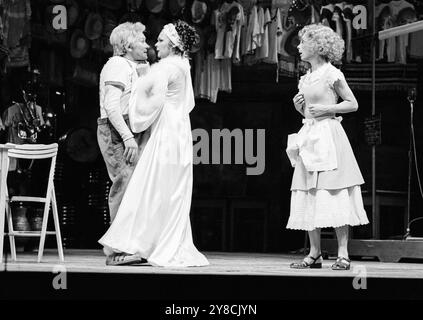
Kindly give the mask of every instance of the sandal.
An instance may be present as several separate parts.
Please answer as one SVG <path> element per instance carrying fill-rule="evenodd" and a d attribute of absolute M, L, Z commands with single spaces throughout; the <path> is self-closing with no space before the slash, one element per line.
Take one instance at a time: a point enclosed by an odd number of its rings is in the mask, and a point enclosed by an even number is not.
<path fill-rule="evenodd" d="M 319 256 L 315 258 L 311 256 L 310 255 L 304 258 L 301 262 L 297 263 L 298 262 L 291 263 L 290 268 L 297 269 L 318 269 L 322 268 L 322 262 L 315 262 L 317 261 L 322 257 L 321 253 Z M 312 263 L 307 262 L 306 259 L 306 258 L 310 258 L 312 261 Z"/>
<path fill-rule="evenodd" d="M 139 264 L 145 262 L 146 262 L 146 260 L 135 254 L 131 255 L 132 254 L 121 253 L 117 253 L 107 257 L 106 261 L 106 265 L 111 266 L 123 266 L 128 265 Z"/>
<path fill-rule="evenodd" d="M 332 270 L 350 270 L 351 260 L 347 258 L 342 257 L 338 257 L 336 260 L 336 262 L 331 266 Z"/>

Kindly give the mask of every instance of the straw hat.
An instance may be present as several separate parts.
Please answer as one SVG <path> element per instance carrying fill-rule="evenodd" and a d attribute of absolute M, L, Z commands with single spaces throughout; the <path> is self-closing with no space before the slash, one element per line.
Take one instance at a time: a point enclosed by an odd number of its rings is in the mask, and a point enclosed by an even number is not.
<path fill-rule="evenodd" d="M 84 28 L 85 34 L 86 35 L 88 39 L 93 40 L 97 39 L 101 36 L 103 29 L 103 20 L 99 13 L 90 13 L 89 14 L 86 19 Z"/>
<path fill-rule="evenodd" d="M 198 24 L 202 22 L 206 16 L 208 12 L 208 7 L 206 3 L 202 1 L 196 0 L 194 0 L 191 7 L 192 22 L 196 24 Z"/>
<path fill-rule="evenodd" d="M 71 37 L 70 44 L 70 52 L 72 57 L 76 58 L 80 58 L 84 56 L 89 50 L 90 46 L 90 41 L 85 35 L 82 31 L 83 30 L 76 29 L 73 33 Z"/>
<path fill-rule="evenodd" d="M 73 128 L 66 133 L 65 138 L 66 148 L 66 152 L 70 158 L 75 161 L 84 163 L 89 162 L 94 162 L 98 157 L 100 152 L 98 146 L 95 133 L 91 129 L 83 127 Z"/>
<path fill-rule="evenodd" d="M 145 0 L 145 5 L 148 10 L 152 13 L 159 13 L 163 10 L 164 2 L 166 0 Z"/>

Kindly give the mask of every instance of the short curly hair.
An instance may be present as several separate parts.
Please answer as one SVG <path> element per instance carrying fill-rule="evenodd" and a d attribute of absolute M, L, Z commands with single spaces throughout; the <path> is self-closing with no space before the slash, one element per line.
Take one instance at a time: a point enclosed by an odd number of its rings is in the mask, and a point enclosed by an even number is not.
<path fill-rule="evenodd" d="M 144 30 L 145 32 L 145 27 L 142 23 L 138 22 L 134 23 L 130 22 L 126 22 L 121 24 L 114 28 L 110 36 L 110 44 L 112 45 L 115 56 L 124 56 L 127 52 L 127 47 L 131 45 L 137 41 L 143 38 L 145 39 Z"/>
<path fill-rule="evenodd" d="M 186 53 L 191 51 L 194 45 L 196 45 L 198 40 L 198 36 L 196 31 L 195 28 L 184 21 L 180 20 L 178 20 L 174 25 L 179 37 L 180 37 L 183 47 L 183 51 Z"/>
<path fill-rule="evenodd" d="M 312 24 L 306 26 L 300 30 L 298 34 L 301 40 L 309 43 L 311 50 L 323 57 L 328 61 L 334 62 L 335 61 L 341 61 L 345 46 L 344 40 L 334 31 L 329 27 L 325 26 L 321 24 Z"/>

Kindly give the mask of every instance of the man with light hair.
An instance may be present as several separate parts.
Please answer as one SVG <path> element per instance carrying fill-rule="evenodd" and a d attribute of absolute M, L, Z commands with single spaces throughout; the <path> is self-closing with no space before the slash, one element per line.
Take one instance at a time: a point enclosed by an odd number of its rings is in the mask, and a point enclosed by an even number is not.
<path fill-rule="evenodd" d="M 140 133 L 134 134 L 130 129 L 128 115 L 129 98 L 133 87 L 139 76 L 146 72 L 149 66 L 147 59 L 147 45 L 144 33 L 145 27 L 140 23 L 125 22 L 117 26 L 110 35 L 110 43 L 113 47 L 114 56 L 109 59 L 101 71 L 99 88 L 100 96 L 100 117 L 98 121 L 97 138 L 112 184 L 109 195 L 110 219 L 111 223 L 115 217 L 128 183 L 135 167 L 138 156 L 142 149 Z M 125 263 L 126 255 L 121 255 L 113 261 Z"/>

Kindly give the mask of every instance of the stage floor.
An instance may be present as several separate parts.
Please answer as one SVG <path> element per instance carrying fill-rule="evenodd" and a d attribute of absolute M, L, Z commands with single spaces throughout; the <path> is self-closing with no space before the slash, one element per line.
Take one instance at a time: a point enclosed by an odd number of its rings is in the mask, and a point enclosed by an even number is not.
<path fill-rule="evenodd" d="M 0 299 L 117 299 L 163 300 L 167 301 L 182 300 L 267 300 L 354 299 L 423 299 L 423 263 L 385 263 L 374 261 L 353 260 L 351 271 L 333 271 L 330 267 L 334 259 L 325 260 L 322 269 L 295 270 L 289 268 L 289 263 L 302 259 L 301 255 L 221 252 L 205 252 L 211 264 L 205 267 L 173 268 L 152 267 L 146 264 L 130 266 L 106 266 L 104 256 L 100 250 L 65 250 L 65 263 L 60 263 L 55 251 L 47 250 L 42 263 L 36 263 L 36 254 L 18 253 L 18 262 L 11 261 L 9 255 L 7 262 L 0 266 Z M 57 277 L 66 272 L 66 290 L 58 290 L 52 285 Z"/>
<path fill-rule="evenodd" d="M 322 269 L 299 270 L 288 268 L 291 262 L 300 260 L 302 256 L 298 255 L 247 253 L 223 252 L 204 252 L 211 265 L 203 267 L 171 268 L 153 267 L 147 264 L 128 266 L 105 266 L 105 257 L 101 250 L 65 250 L 65 263 L 60 263 L 55 251 L 47 250 L 41 263 L 36 262 L 36 253 L 18 253 L 18 261 L 14 263 L 8 255 L 7 264 L 0 265 L 0 271 L 35 272 L 52 272 L 57 265 L 64 265 L 67 272 L 84 273 L 161 274 L 178 274 L 193 275 L 198 274 L 207 275 L 275 276 L 322 277 L 355 277 L 359 273 L 365 271 L 368 278 L 394 278 L 423 279 L 423 263 L 384 263 L 376 261 L 352 261 L 351 270 L 347 271 L 333 271 L 330 267 L 334 263 L 334 259 L 325 260 Z"/>

